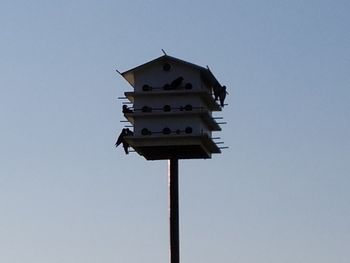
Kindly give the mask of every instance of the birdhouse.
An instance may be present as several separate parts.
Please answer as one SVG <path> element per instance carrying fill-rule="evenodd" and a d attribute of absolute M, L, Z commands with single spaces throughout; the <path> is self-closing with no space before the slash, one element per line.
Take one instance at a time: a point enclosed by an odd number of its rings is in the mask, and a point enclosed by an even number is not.
<path fill-rule="evenodd" d="M 123 139 L 126 145 L 131 147 L 138 153 L 148 160 L 156 160 L 176 158 L 183 159 L 211 158 L 212 154 L 222 152 L 212 136 L 213 132 L 221 131 L 221 127 L 211 113 L 222 110 L 224 97 L 219 94 L 224 89 L 209 69 L 169 56 L 165 55 L 129 70 L 120 73 L 132 87 L 134 91 L 124 92 L 126 101 L 123 106 L 123 113 L 126 119 L 131 125 L 133 132 L 125 133 Z M 221 106 L 216 100 L 220 97 Z"/>

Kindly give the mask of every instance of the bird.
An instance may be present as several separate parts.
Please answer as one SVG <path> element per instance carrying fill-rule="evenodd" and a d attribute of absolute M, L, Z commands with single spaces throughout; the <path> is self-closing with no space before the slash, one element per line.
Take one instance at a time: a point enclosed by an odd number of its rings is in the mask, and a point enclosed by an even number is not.
<path fill-rule="evenodd" d="M 127 128 L 124 128 L 120 134 L 115 144 L 116 148 L 117 147 L 122 143 L 124 137 L 127 133 Z"/>
<path fill-rule="evenodd" d="M 131 113 L 132 111 L 127 105 L 123 105 L 122 110 L 123 113 Z"/>
<path fill-rule="evenodd" d="M 123 128 L 115 144 L 116 147 L 118 147 L 122 142 L 124 150 L 127 155 L 129 152 L 128 148 L 129 148 L 130 145 L 127 143 L 124 137 L 126 136 L 133 135 L 133 133 L 130 129 L 126 128 Z"/>
<path fill-rule="evenodd" d="M 126 154 L 130 153 L 129 152 L 128 148 L 129 148 L 130 145 L 124 140 L 123 141 L 123 147 Z M 126 131 L 126 135 L 129 136 L 133 136 L 134 134 L 131 130 L 127 128 Z"/>
<path fill-rule="evenodd" d="M 172 84 L 170 84 L 173 89 L 175 89 L 179 87 L 180 87 L 180 86 L 182 83 L 184 79 L 183 77 L 179 77 L 177 78 L 170 83 Z"/>
<path fill-rule="evenodd" d="M 227 94 L 228 96 L 228 93 L 226 89 L 226 86 L 222 86 L 220 89 L 219 94 L 220 103 L 221 107 L 224 107 L 224 103 L 226 96 Z"/>

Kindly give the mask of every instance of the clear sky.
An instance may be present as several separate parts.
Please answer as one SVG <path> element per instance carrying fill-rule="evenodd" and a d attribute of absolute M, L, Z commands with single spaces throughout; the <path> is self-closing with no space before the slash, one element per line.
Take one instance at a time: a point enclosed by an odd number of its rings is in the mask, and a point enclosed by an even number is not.
<path fill-rule="evenodd" d="M 115 140 L 123 126 L 120 100 L 115 99 L 132 88 L 114 70 L 123 71 L 160 56 L 162 47 L 168 54 L 202 66 L 209 65 L 220 82 L 228 87 L 227 106 L 221 114 L 227 122 L 221 135 L 229 149 L 209 160 L 180 161 L 180 218 L 181 258 L 183 263 L 201 262 L 274 263 L 348 263 L 350 256 L 350 177 L 350 2 L 346 0 L 306 0 L 148 1 L 76 0 L 46 1 L 1 0 L 0 8 L 0 262 L 9 263 L 151 263 L 168 261 L 167 161 L 147 161 L 134 153 L 126 156 L 121 149 L 114 149 Z"/>

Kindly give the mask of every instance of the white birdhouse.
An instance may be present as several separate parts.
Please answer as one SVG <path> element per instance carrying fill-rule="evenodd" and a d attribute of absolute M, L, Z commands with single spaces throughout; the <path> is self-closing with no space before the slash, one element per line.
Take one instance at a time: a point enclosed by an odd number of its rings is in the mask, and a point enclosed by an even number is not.
<path fill-rule="evenodd" d="M 124 117 L 133 125 L 133 134 L 124 136 L 125 142 L 131 146 L 135 151 L 149 160 L 155 160 L 175 158 L 184 159 L 211 158 L 211 154 L 222 152 L 212 138 L 212 132 L 221 130 L 220 126 L 212 116 L 212 111 L 221 111 L 222 107 L 215 101 L 213 92 L 223 89 L 209 69 L 166 55 L 121 73 L 135 90 L 131 92 L 125 92 L 125 96 L 132 106 L 123 106 Z"/>

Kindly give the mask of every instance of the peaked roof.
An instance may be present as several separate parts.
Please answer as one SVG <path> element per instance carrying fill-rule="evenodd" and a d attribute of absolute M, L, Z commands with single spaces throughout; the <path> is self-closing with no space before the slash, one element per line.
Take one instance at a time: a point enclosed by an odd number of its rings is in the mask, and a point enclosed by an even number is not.
<path fill-rule="evenodd" d="M 221 86 L 221 85 L 214 75 L 212 73 L 209 68 L 206 68 L 174 57 L 168 55 L 164 55 L 155 59 L 140 65 L 128 70 L 121 73 L 120 74 L 133 86 L 134 86 L 134 82 L 133 73 L 137 71 L 141 70 L 145 67 L 152 64 L 164 61 L 164 62 L 167 61 L 171 62 L 172 61 L 177 63 L 186 65 L 195 69 L 196 70 L 200 71 L 202 77 L 207 81 L 213 86 Z"/>

